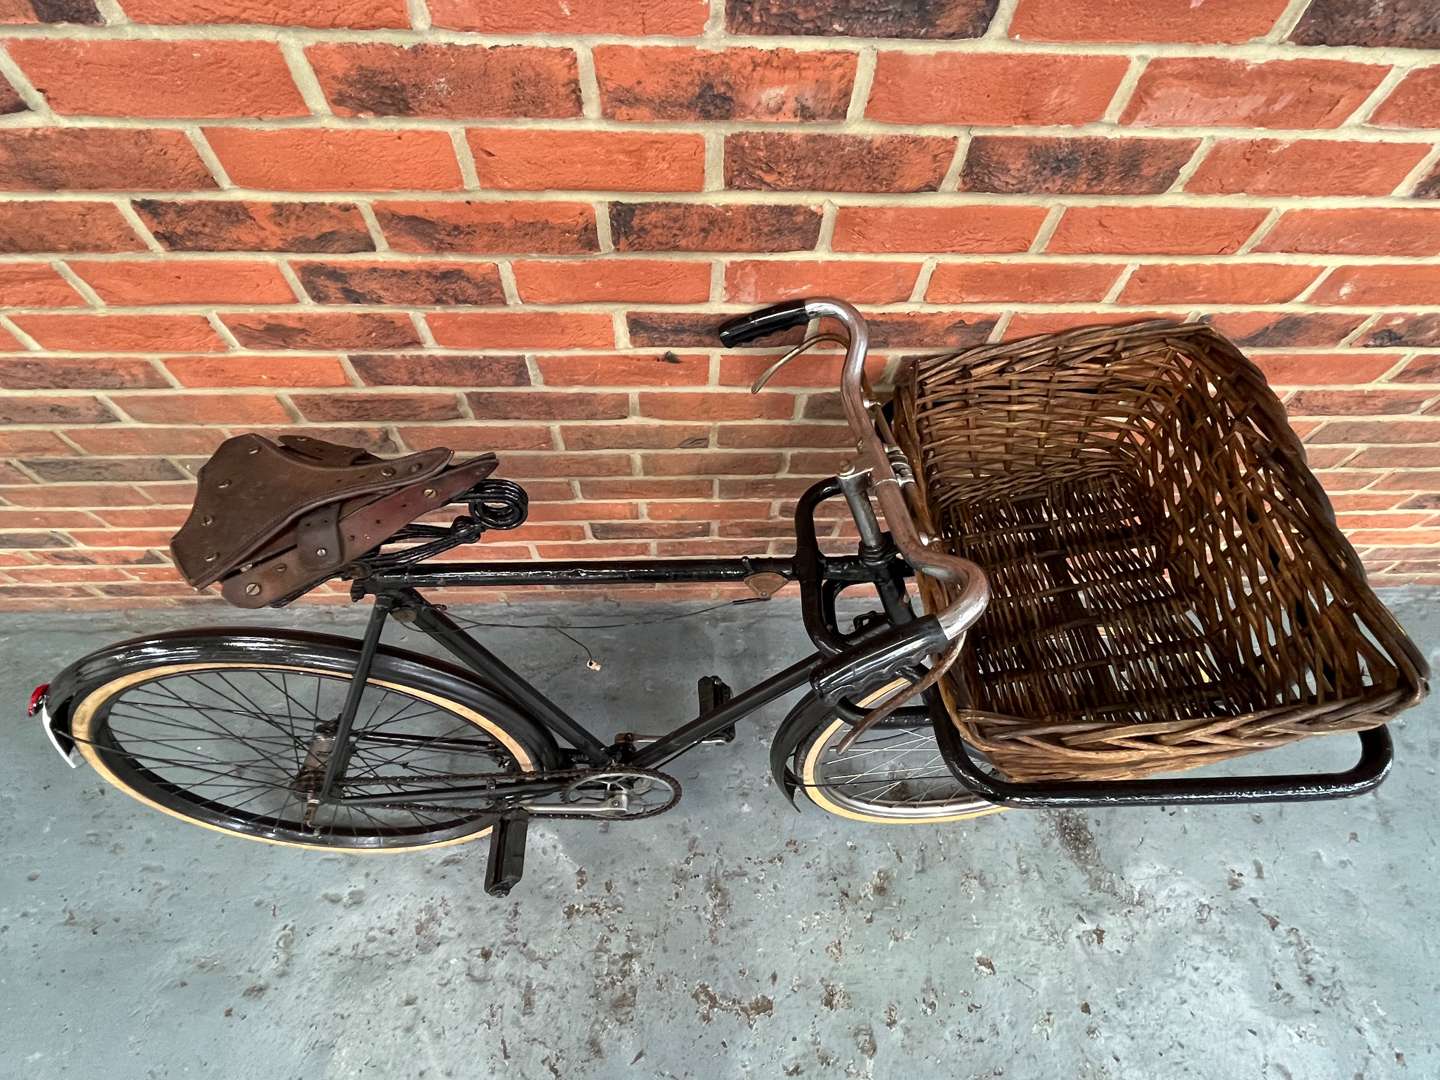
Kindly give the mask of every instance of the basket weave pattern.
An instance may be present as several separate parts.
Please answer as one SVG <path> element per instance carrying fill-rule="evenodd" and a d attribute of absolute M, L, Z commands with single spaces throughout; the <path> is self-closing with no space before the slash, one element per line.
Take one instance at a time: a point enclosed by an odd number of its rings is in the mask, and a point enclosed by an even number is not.
<path fill-rule="evenodd" d="M 1194 767 L 1316 734 L 1359 730 L 1384 723 L 1425 694 L 1425 662 L 1368 586 L 1278 401 L 1257 368 L 1208 326 L 1150 322 L 1053 334 L 921 360 L 908 370 L 897 391 L 897 431 L 915 466 L 930 531 L 989 574 L 994 600 L 971 634 L 967 655 L 941 689 L 962 735 L 1011 780 L 1118 779 Z M 948 602 L 945 583 L 921 578 L 927 606 Z"/>

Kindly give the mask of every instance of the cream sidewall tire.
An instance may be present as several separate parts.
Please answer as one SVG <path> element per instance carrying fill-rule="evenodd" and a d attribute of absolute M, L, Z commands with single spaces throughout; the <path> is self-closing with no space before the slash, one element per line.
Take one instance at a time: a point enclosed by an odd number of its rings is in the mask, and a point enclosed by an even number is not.
<path fill-rule="evenodd" d="M 281 670 L 338 677 L 342 674 L 330 669 L 300 665 L 203 662 L 149 668 L 114 679 L 88 692 L 71 712 L 71 729 L 81 754 L 107 782 L 130 797 L 171 817 L 224 835 L 278 846 L 350 854 L 379 855 L 431 850 L 460 845 L 490 835 L 490 827 L 443 841 L 382 848 L 352 848 L 310 844 L 251 835 L 199 820 L 158 803 L 132 788 L 112 772 L 93 744 L 93 725 L 100 706 L 131 686 L 158 677 L 200 670 Z M 508 732 L 472 708 L 431 692 L 396 682 L 372 678 L 367 683 L 427 701 L 480 728 L 496 739 L 514 756 L 522 771 L 531 773 L 535 768 L 533 758 Z"/>
<path fill-rule="evenodd" d="M 849 724 L 838 716 L 810 741 L 801 761 L 801 780 L 805 794 L 810 801 L 827 812 L 851 820 L 884 825 L 932 825 L 959 822 L 998 813 L 1006 809 L 1002 806 L 991 806 L 944 816 L 917 816 L 911 818 L 864 813 L 837 803 L 830 799 L 817 779 L 818 763 L 821 754 L 842 728 L 848 730 Z M 859 707 L 870 708 L 910 684 L 907 680 L 897 679 L 858 702 Z"/>

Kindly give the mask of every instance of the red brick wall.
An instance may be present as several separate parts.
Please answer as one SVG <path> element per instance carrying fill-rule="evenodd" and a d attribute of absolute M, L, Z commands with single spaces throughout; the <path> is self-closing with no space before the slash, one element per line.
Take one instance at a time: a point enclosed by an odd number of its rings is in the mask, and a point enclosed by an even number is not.
<path fill-rule="evenodd" d="M 1282 392 L 1349 532 L 1383 582 L 1440 578 L 1440 8 L 1408 0 L 926 0 L 558 0 L 0 0 L 0 306 L 0 605 L 124 603 L 186 595 L 162 553 L 191 496 L 187 473 L 228 433 L 297 429 L 390 452 L 436 445 L 501 452 L 504 474 L 531 483 L 535 523 L 488 546 L 494 556 L 685 555 L 783 549 L 787 500 L 840 460 L 834 357 L 798 363 L 758 399 L 744 390 L 767 356 L 718 352 L 710 332 L 720 314 L 803 293 L 832 292 L 862 303 L 874 318 L 878 375 L 911 353 L 1150 313 L 1210 319 L 1254 355 Z"/>

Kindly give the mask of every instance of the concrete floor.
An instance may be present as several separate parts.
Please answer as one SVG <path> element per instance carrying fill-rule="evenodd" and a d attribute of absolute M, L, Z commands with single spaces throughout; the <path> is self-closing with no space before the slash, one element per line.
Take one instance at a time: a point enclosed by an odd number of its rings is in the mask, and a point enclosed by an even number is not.
<path fill-rule="evenodd" d="M 5 1077 L 460 1078 L 758 1077 L 1269 1078 L 1440 1077 L 1436 896 L 1440 853 L 1434 797 L 1440 740 L 1435 699 L 1397 724 L 1398 768 L 1378 794 L 1340 803 L 1265 808 L 1007 814 L 931 829 L 864 826 L 789 808 L 765 776 L 766 745 L 780 708 L 745 727 L 733 748 L 700 748 L 676 765 L 686 796 L 672 813 L 639 823 L 535 825 L 525 881 L 506 902 L 483 895 L 484 843 L 431 855 L 362 858 L 318 855 L 220 837 L 144 809 L 83 770 L 66 770 L 21 709 L 31 687 L 75 656 L 118 637 L 189 623 L 270 621 L 355 630 L 361 611 L 306 610 L 250 617 L 221 611 L 6 617 L 0 699 L 11 708 L 0 798 L 0 1074 Z M 588 700 L 597 729 L 654 728 L 692 710 L 694 678 L 715 671 L 739 687 L 755 680 L 769 656 L 789 662 L 805 645 L 794 603 L 779 601 L 656 626 L 581 634 L 605 665 L 595 674 L 559 635 L 494 631 L 488 642 L 574 707 Z M 1436 593 L 1387 597 L 1434 661 L 1440 630 Z M 1324 741 L 1288 753 L 1292 764 L 1348 764 L 1353 744 Z M 576 614 L 546 603 L 519 614 Z"/>

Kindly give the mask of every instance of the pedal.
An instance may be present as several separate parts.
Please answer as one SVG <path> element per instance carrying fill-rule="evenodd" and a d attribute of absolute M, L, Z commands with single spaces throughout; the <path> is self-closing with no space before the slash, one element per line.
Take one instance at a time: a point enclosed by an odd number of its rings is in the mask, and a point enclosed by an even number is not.
<path fill-rule="evenodd" d="M 732 689 L 717 676 L 703 676 L 698 683 L 700 717 L 704 716 L 723 706 L 731 700 Z M 630 750 L 653 744 L 664 736 L 622 732 L 616 736 L 616 742 Z M 736 736 L 736 726 L 732 723 L 700 741 L 697 745 L 723 745 L 733 742 Z"/>
<path fill-rule="evenodd" d="M 721 679 L 713 674 L 699 678 L 698 685 L 699 704 L 701 716 L 714 712 L 729 702 L 733 695 L 731 688 Z M 717 733 L 705 742 L 729 743 L 736 738 L 736 727 L 733 723 L 715 732 Z"/>
<path fill-rule="evenodd" d="M 485 893 L 495 897 L 505 897 L 521 879 L 523 874 L 528 821 L 527 813 L 499 817 L 492 830 L 484 883 Z"/>

